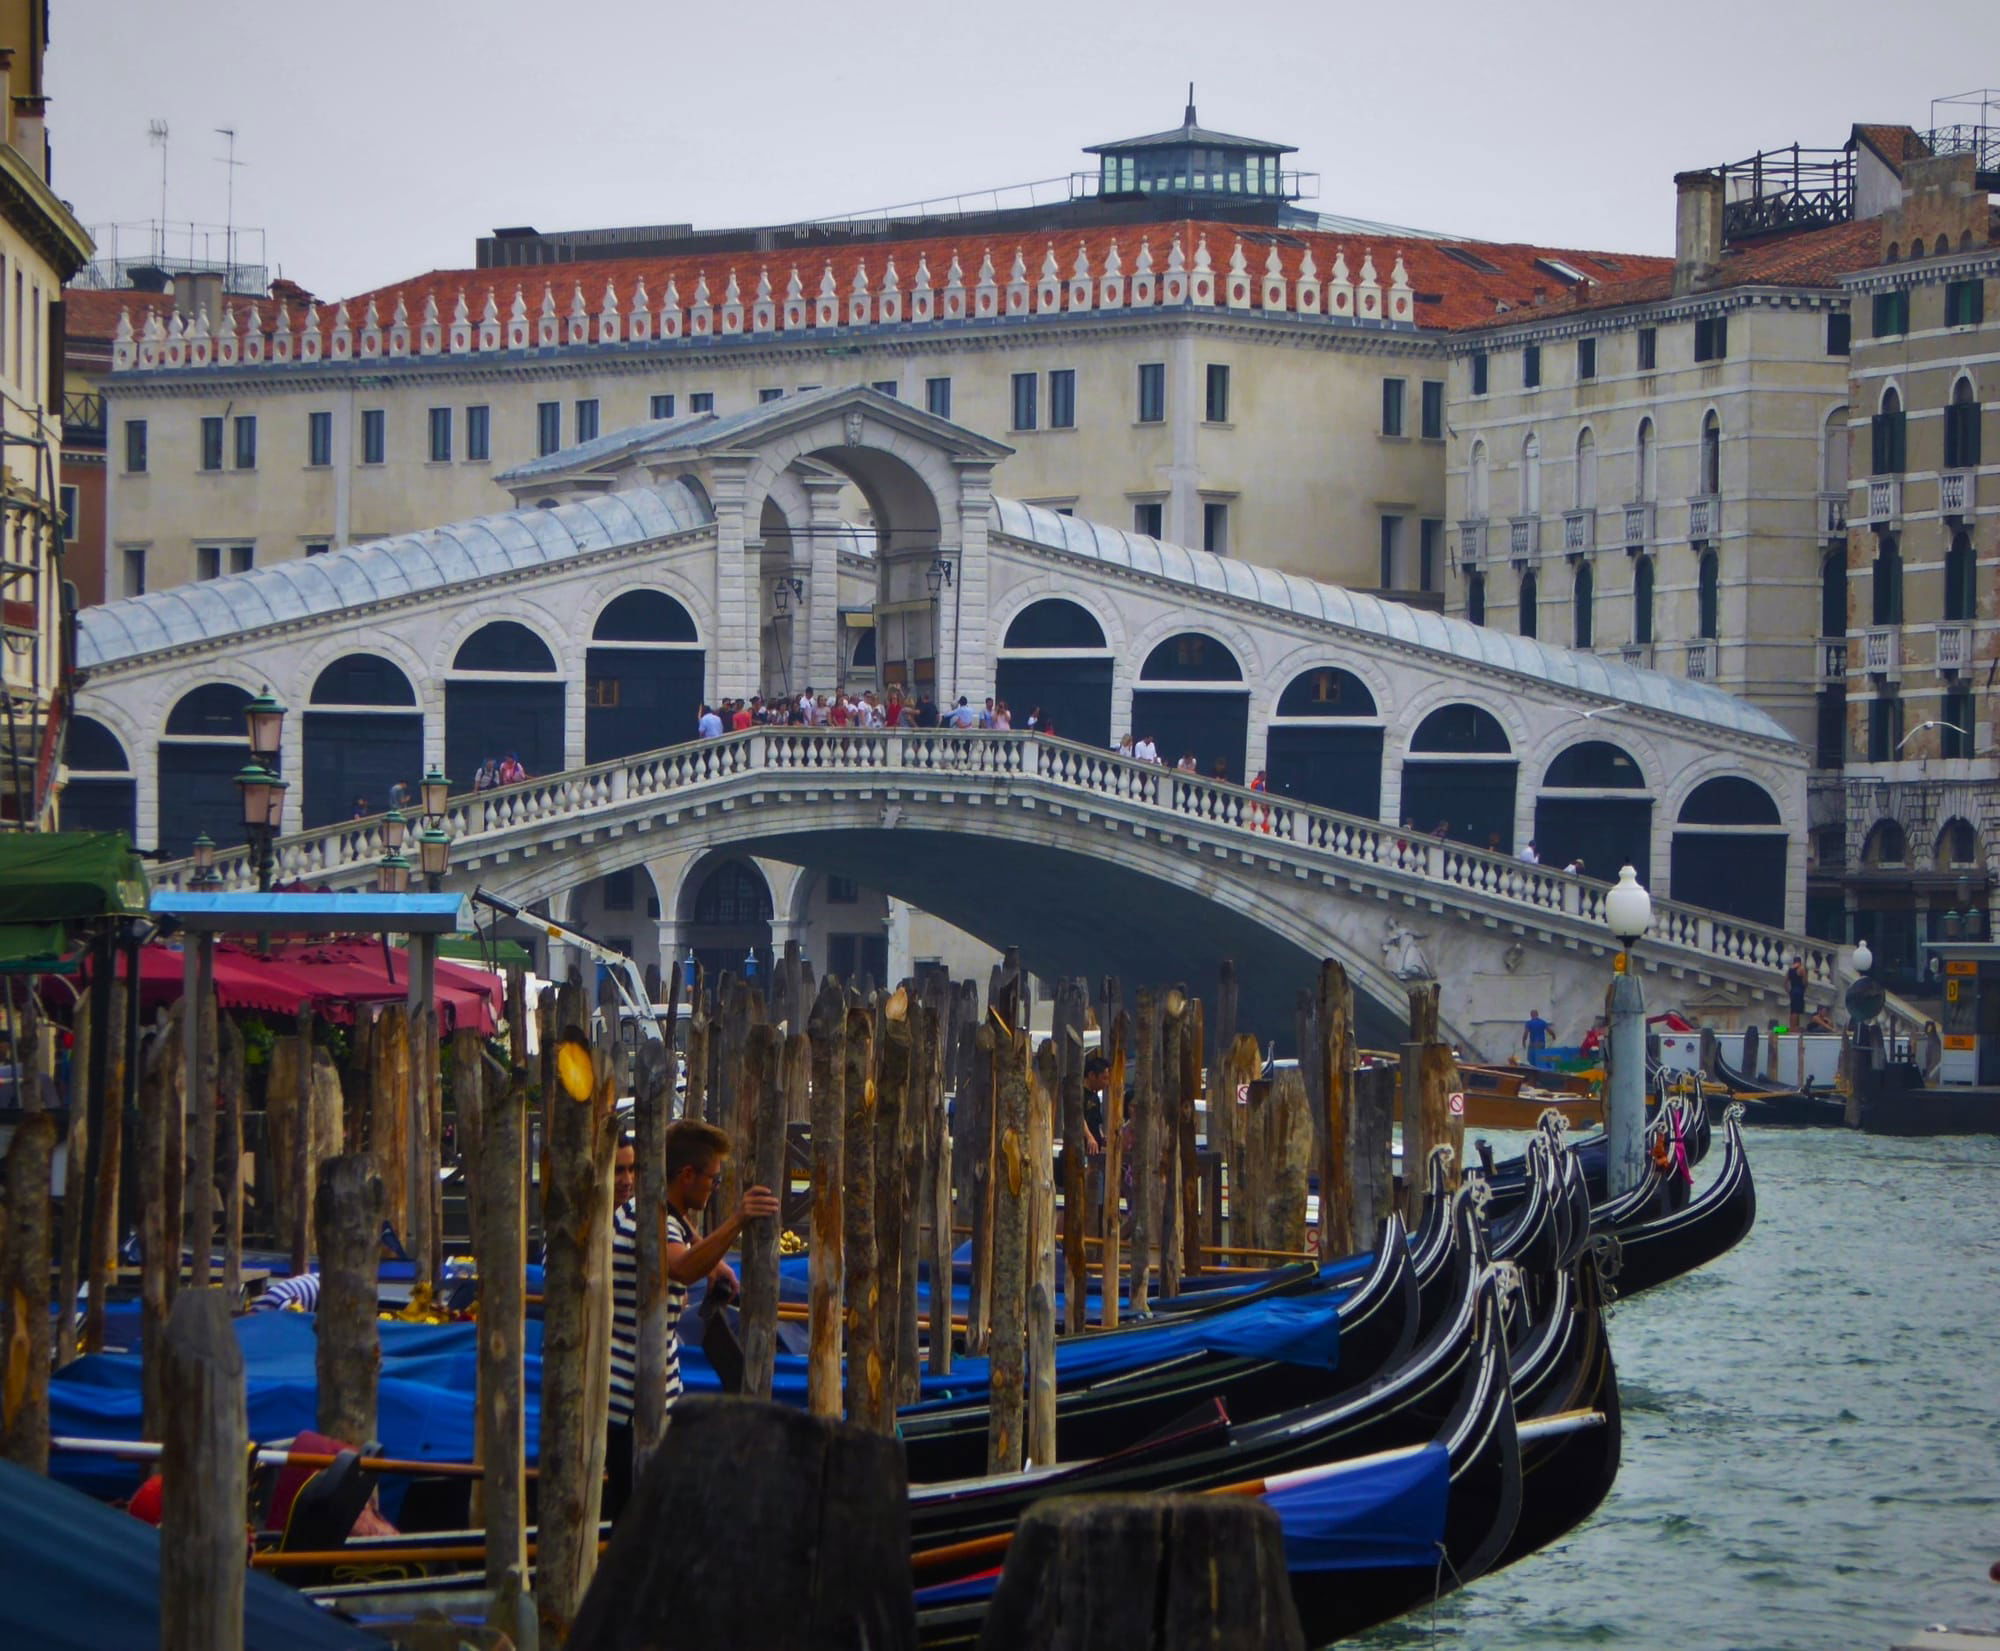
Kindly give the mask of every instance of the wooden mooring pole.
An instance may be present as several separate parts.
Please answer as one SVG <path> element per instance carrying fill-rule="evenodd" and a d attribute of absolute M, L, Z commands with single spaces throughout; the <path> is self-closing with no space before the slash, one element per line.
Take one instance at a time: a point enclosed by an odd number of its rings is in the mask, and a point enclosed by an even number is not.
<path fill-rule="evenodd" d="M 362 1448 L 376 1437 L 380 1345 L 378 1325 L 378 1255 L 385 1185 L 369 1157 L 342 1154 L 320 1165 L 316 1232 L 321 1266 L 321 1291 L 316 1317 L 317 1426 L 322 1433 Z"/>
<path fill-rule="evenodd" d="M 47 1471 L 50 1432 L 49 1389 L 52 1338 L 49 1296 L 51 1245 L 51 1169 L 56 1136 L 54 1117 L 37 1106 L 17 1124 L 5 1158 L 5 1231 L 0 1253 L 0 1346 L 8 1354 L 0 1374 L 0 1457 L 39 1474 Z"/>
<path fill-rule="evenodd" d="M 764 1401 L 770 1399 L 774 1372 L 779 1281 L 779 1220 L 755 1220 L 741 1233 L 743 1396 Z M 780 1073 L 780 1033 L 769 1024 L 749 1027 L 743 1047 L 745 1092 L 755 1097 L 745 1169 L 748 1185 L 783 1190 L 785 1179 L 786 1096 Z"/>
<path fill-rule="evenodd" d="M 850 1423 L 878 1430 L 888 1390 L 881 1334 L 881 1283 L 877 1265 L 875 1155 L 877 1087 L 874 1069 L 874 1018 L 866 1007 L 851 1000 L 846 1012 L 844 1106 L 845 1197 L 843 1206 L 846 1351 L 846 1413 Z"/>
<path fill-rule="evenodd" d="M 844 1282 L 844 1222 L 846 1030 L 845 994 L 838 981 L 830 976 L 822 980 L 810 1015 L 812 1188 L 809 1288 L 808 1408 L 812 1414 L 837 1420 L 841 1417 L 842 1305 Z"/>
<path fill-rule="evenodd" d="M 1026 1424 L 1024 1392 L 1030 1187 L 1028 1038 L 1025 1030 L 1000 1031 L 997 1027 L 996 1079 L 992 1299 L 992 1325 L 989 1343 L 990 1377 L 988 1472 L 1018 1471 L 1024 1459 Z"/>
<path fill-rule="evenodd" d="M 243 1358 L 227 1304 L 217 1290 L 182 1291 L 161 1340 L 166 1424 L 161 1463 L 164 1499 L 160 1547 L 161 1651 L 242 1651 L 247 1547 L 245 1527 L 248 1461 L 244 1445 L 248 1432 Z"/>
<path fill-rule="evenodd" d="M 486 1540 L 485 1583 L 498 1600 L 519 1597 L 527 1588 L 524 1413 L 525 1236 L 527 1085 L 518 1065 L 503 1088 L 486 1084 L 479 1132 L 478 1217 L 474 1225 L 481 1285 L 477 1333 L 479 1433 L 485 1475 L 482 1488 Z M 525 990 L 519 970 L 509 972 L 509 1007 L 519 1006 Z M 513 1621 L 511 1610 L 500 1609 L 496 1620 Z"/>

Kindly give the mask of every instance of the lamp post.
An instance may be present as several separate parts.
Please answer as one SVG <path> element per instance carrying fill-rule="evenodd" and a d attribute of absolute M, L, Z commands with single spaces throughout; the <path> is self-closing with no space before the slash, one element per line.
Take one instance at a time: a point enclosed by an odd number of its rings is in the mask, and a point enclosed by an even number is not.
<path fill-rule="evenodd" d="M 1608 1195 L 1614 1198 L 1637 1187 L 1645 1175 L 1645 1004 L 1643 988 L 1631 966 L 1630 950 L 1651 925 L 1651 898 L 1629 865 L 1620 869 L 1618 881 L 1605 898 L 1604 915 L 1607 926 L 1620 942 L 1610 1000 L 1610 1069 L 1607 1080 Z"/>
<path fill-rule="evenodd" d="M 954 569 L 950 558 L 936 555 L 925 573 L 926 585 L 933 603 L 933 689 L 941 706 L 948 696 L 956 691 L 956 642 L 954 637 L 954 661 L 952 677 L 948 684 L 944 683 L 942 670 L 941 599 L 943 589 L 952 588 Z"/>
<path fill-rule="evenodd" d="M 273 868 L 273 843 L 282 826 L 283 801 L 287 783 L 262 763 L 253 759 L 235 777 L 241 800 L 243 822 L 249 842 L 260 892 L 270 892 Z"/>
<path fill-rule="evenodd" d="M 433 766 L 424 775 L 420 784 L 421 806 L 424 829 L 418 839 L 418 860 L 428 888 L 433 893 L 440 892 L 451 858 L 451 838 L 444 828 L 451 784 L 440 768 Z"/>
<path fill-rule="evenodd" d="M 194 874 L 190 881 L 190 888 L 196 891 L 207 892 L 220 888 L 221 879 L 214 866 L 216 844 L 204 831 L 198 835 L 193 845 Z"/>
<path fill-rule="evenodd" d="M 408 893 L 411 870 L 410 862 L 398 852 L 390 852 L 378 864 L 376 870 L 377 893 L 392 894 Z"/>

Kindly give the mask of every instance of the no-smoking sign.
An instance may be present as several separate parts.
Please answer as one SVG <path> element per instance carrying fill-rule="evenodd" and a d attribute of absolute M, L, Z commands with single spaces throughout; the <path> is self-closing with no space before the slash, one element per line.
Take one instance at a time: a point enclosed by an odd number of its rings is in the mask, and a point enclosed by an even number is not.
<path fill-rule="evenodd" d="M 1463 1092 L 1453 1092 L 1449 1095 L 1448 1104 L 1450 1114 L 1455 1117 L 1462 1117 L 1465 1113 L 1466 1107 L 1465 1096 Z"/>

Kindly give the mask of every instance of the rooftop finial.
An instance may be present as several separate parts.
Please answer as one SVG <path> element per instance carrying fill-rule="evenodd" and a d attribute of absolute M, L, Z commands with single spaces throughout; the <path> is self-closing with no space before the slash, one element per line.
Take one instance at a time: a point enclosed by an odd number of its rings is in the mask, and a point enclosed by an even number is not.
<path fill-rule="evenodd" d="M 1183 123 L 1190 128 L 1198 125 L 1195 103 L 1194 82 L 1190 81 L 1188 91 L 1188 99 Z"/>

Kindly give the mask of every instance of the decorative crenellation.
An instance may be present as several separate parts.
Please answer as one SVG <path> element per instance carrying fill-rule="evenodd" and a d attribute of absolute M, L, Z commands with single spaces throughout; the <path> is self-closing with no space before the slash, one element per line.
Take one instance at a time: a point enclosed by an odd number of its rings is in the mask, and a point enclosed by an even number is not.
<path fill-rule="evenodd" d="M 1370 246 L 1361 248 L 1357 275 L 1340 245 L 1324 278 L 1311 247 L 1253 246 L 1235 238 L 1220 255 L 1200 232 L 1190 248 L 1178 230 L 1161 240 L 1146 232 L 1127 250 L 1114 239 L 1097 258 L 1082 238 L 1070 249 L 1051 239 L 1040 247 L 982 245 L 968 285 L 964 249 L 953 249 L 940 286 L 923 251 L 911 276 L 900 273 L 893 250 L 856 259 L 843 294 L 832 260 L 823 261 L 812 296 L 798 264 L 723 269 L 720 302 L 715 301 L 707 269 L 697 268 L 687 304 L 670 272 L 656 303 L 642 274 L 623 287 L 608 275 L 594 302 L 579 279 L 564 296 L 545 280 L 537 300 L 519 283 L 507 297 L 491 283 L 456 289 L 448 322 L 440 319 L 440 294 L 425 292 L 420 319 L 412 325 L 408 295 L 398 291 L 386 326 L 377 296 L 367 297 L 358 327 L 343 301 L 327 323 L 313 303 L 296 325 L 289 307 L 274 305 L 269 337 L 257 303 L 226 304 L 216 325 L 203 310 L 190 322 L 148 311 L 139 329 L 122 309 L 112 342 L 113 371 L 361 361 L 619 347 L 661 341 L 939 325 L 1006 318 L 1159 309 L 1210 309 L 1378 327 L 1414 328 L 1414 296 L 1400 252 L 1384 287 Z"/>

